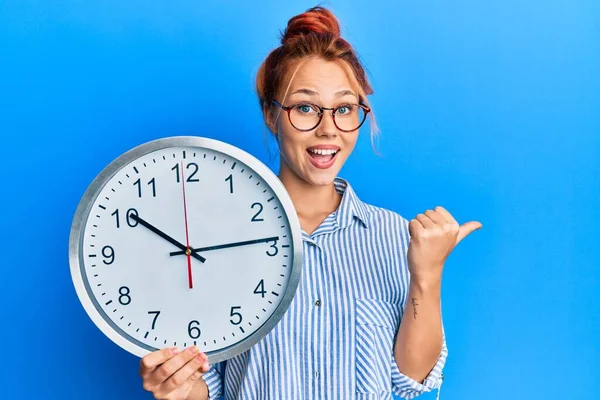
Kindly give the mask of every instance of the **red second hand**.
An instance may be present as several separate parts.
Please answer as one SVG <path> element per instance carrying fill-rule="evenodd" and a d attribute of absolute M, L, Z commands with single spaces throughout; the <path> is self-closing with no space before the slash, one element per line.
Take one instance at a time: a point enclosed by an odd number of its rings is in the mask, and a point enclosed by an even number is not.
<path fill-rule="evenodd" d="M 183 161 L 181 161 L 182 188 L 183 194 L 184 216 L 185 221 L 186 239 L 186 251 L 188 268 L 188 272 L 189 288 L 192 289 L 193 287 L 193 283 L 191 265 L 191 253 L 189 241 L 188 225 L 187 216 L 186 196 L 185 191 L 185 185 L 184 168 Z"/>

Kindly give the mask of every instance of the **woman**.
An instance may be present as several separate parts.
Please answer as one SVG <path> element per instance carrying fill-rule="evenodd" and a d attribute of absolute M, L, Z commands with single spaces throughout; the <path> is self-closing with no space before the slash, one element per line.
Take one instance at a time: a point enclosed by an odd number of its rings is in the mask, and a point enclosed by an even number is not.
<path fill-rule="evenodd" d="M 225 362 L 209 367 L 206 356 L 193 347 L 181 351 L 165 349 L 149 354 L 142 359 L 140 371 L 145 389 L 152 392 L 157 399 L 182 400 L 215 399 L 223 395 L 228 399 L 390 399 L 395 394 L 408 399 L 440 387 L 447 350 L 442 326 L 440 304 L 441 276 L 445 260 L 457 243 L 482 224 L 472 221 L 461 227 L 442 206 L 425 212 L 409 222 L 396 213 L 361 202 L 348 182 L 336 176 L 356 144 L 359 129 L 371 111 L 366 96 L 372 92 L 363 68 L 351 46 L 343 39 L 335 16 L 325 8 L 315 7 L 290 20 L 282 38 L 282 45 L 271 53 L 258 71 L 257 92 L 266 123 L 279 145 L 281 160 L 279 177 L 290 194 L 303 229 L 304 262 L 302 280 L 289 309 L 275 328 L 250 350 Z M 377 127 L 371 117 L 372 136 Z"/>

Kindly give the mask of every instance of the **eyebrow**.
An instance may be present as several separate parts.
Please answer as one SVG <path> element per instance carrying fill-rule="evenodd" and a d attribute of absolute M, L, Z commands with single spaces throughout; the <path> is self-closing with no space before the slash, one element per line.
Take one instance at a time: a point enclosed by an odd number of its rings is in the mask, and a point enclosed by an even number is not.
<path fill-rule="evenodd" d="M 305 88 L 301 88 L 303 89 L 299 89 L 292 93 L 292 95 L 298 93 L 306 94 L 310 96 L 316 96 L 319 94 L 318 93 L 312 90 Z M 350 90 L 345 89 L 347 90 L 342 90 L 335 93 L 336 98 L 337 97 L 341 97 L 347 95 L 351 95 L 357 97 L 355 93 Z"/>

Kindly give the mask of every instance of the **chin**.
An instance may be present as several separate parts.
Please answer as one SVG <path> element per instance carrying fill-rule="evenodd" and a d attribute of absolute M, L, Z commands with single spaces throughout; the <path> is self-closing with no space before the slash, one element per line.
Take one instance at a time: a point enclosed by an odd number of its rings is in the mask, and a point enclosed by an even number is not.
<path fill-rule="evenodd" d="M 320 175 L 322 176 L 316 176 L 312 174 L 311 174 L 305 178 L 305 182 L 306 181 L 312 185 L 317 186 L 328 186 L 332 184 L 333 184 L 334 180 L 337 175 L 327 174 L 328 175 L 322 174 Z"/>
<path fill-rule="evenodd" d="M 312 185 L 319 186 L 327 186 L 333 184 L 334 180 L 338 175 L 340 169 L 335 165 L 325 170 L 317 169 L 309 165 L 304 168 L 303 174 L 301 175 L 304 180 Z"/>

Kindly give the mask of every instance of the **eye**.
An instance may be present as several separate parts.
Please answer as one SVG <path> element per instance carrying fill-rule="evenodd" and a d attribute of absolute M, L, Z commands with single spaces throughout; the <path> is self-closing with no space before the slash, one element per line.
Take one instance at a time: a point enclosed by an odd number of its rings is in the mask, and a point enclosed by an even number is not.
<path fill-rule="evenodd" d="M 344 105 L 338 106 L 336 109 L 336 114 L 339 114 L 340 116 L 347 115 L 352 113 L 354 109 L 354 106 L 350 104 L 346 104 Z"/>
<path fill-rule="evenodd" d="M 299 113 L 304 114 L 317 113 L 319 112 L 317 108 L 313 105 L 309 103 L 305 103 L 307 104 L 300 104 L 295 107 L 295 108 Z"/>

